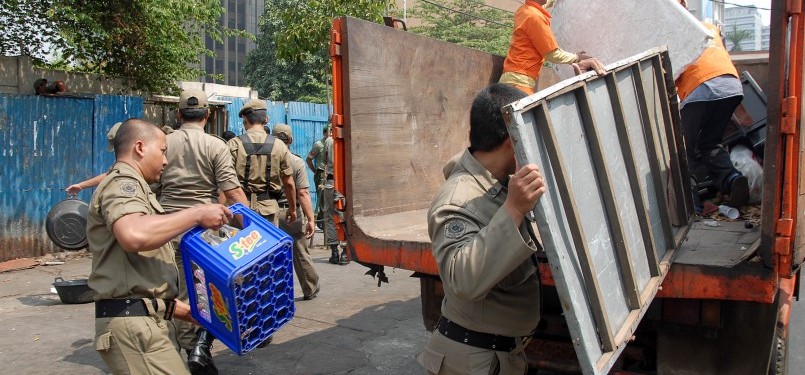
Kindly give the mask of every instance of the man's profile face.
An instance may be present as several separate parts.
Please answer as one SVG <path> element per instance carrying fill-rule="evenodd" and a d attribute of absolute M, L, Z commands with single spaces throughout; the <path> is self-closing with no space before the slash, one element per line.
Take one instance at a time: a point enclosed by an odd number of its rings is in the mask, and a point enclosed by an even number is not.
<path fill-rule="evenodd" d="M 150 141 L 144 143 L 143 148 L 144 153 L 140 168 L 141 168 L 144 178 L 148 183 L 158 182 L 162 172 L 167 164 L 166 153 L 167 147 L 165 134 L 161 131 L 155 131 L 156 135 L 152 137 Z"/>

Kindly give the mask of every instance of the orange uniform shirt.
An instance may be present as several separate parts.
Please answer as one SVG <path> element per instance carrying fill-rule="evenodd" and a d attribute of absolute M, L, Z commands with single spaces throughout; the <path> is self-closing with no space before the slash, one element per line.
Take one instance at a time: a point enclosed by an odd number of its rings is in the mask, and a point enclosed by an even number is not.
<path fill-rule="evenodd" d="M 718 28 L 714 25 L 704 22 L 704 26 L 714 32 L 714 38 L 699 58 L 693 64 L 689 65 L 681 75 L 677 78 L 676 83 L 678 94 L 682 101 L 701 84 L 713 78 L 723 75 L 732 75 L 738 78 L 738 74 L 722 41 Z"/>
<path fill-rule="evenodd" d="M 541 6 L 535 2 L 526 0 L 525 4 L 518 8 L 514 17 L 514 26 L 511 40 L 511 44 L 504 62 L 503 72 L 522 74 L 536 81 L 540 73 L 543 64 L 545 60 L 544 56 L 559 47 L 550 28 L 550 14 Z"/>

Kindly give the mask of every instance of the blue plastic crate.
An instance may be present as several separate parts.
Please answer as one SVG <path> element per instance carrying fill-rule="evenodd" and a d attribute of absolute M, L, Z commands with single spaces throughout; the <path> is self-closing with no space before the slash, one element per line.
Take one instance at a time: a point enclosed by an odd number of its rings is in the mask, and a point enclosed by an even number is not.
<path fill-rule="evenodd" d="M 240 204 L 236 204 L 230 207 L 233 214 L 243 214 L 244 228 L 232 237 L 219 245 L 213 246 L 201 239 L 205 229 L 197 227 L 188 232 L 182 239 L 180 244 L 192 315 L 201 325 L 238 355 L 243 355 L 264 341 L 292 318 L 295 312 L 293 285 L 292 250 L 292 240 L 288 235 L 253 211 Z"/>

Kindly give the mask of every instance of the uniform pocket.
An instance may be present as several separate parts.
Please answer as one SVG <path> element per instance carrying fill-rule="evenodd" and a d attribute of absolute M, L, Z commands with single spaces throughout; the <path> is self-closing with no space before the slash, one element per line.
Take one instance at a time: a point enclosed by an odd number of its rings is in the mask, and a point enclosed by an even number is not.
<path fill-rule="evenodd" d="M 95 350 L 101 352 L 105 352 L 109 350 L 111 346 L 112 336 L 112 332 L 105 332 L 95 338 Z"/>
<path fill-rule="evenodd" d="M 428 371 L 431 373 L 438 374 L 441 369 L 444 359 L 445 355 L 441 353 L 437 352 L 427 346 L 417 357 L 417 361 Z"/>

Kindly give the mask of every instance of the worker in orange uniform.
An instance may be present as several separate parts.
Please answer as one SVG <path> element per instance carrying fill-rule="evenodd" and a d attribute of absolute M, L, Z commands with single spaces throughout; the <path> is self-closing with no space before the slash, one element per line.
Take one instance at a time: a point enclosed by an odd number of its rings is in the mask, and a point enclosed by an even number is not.
<path fill-rule="evenodd" d="M 697 61 L 686 67 L 676 81 L 677 90 L 681 101 L 680 111 L 690 176 L 708 175 L 723 194 L 729 195 L 728 205 L 738 208 L 746 204 L 749 198 L 748 179 L 733 167 L 728 151 L 721 145 L 724 132 L 734 111 L 743 99 L 743 89 L 736 70 L 724 45 L 719 30 L 715 25 L 703 23 L 715 35 Z M 701 213 L 703 208 L 698 195 L 694 190 L 694 207 L 697 213 Z M 685 1 L 680 1 L 681 5 L 686 6 Z"/>
<path fill-rule="evenodd" d="M 546 60 L 555 64 L 572 64 L 576 75 L 593 69 L 600 75 L 604 75 L 605 71 L 601 62 L 582 51 L 576 54 L 564 51 L 558 45 L 550 28 L 550 15 L 545 8 L 552 6 L 553 0 L 527 0 L 514 14 L 514 26 L 510 46 L 504 63 L 503 72 L 498 82 L 513 85 L 528 94 L 534 94 L 536 82 L 543 64 Z"/>

